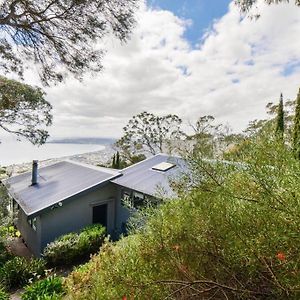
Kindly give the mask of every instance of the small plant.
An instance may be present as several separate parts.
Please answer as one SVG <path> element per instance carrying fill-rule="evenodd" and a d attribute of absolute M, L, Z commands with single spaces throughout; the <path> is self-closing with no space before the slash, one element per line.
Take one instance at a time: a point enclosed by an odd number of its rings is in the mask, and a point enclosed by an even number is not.
<path fill-rule="evenodd" d="M 88 226 L 79 233 L 70 233 L 59 238 L 53 242 L 48 245 L 45 249 L 43 255 L 49 265 L 66 265 L 75 263 L 80 261 L 89 257 L 89 255 L 98 251 L 104 240 L 105 234 L 105 228 L 101 225 L 96 225 Z"/>
<path fill-rule="evenodd" d="M 11 260 L 12 256 L 7 250 L 5 243 L 0 239 L 0 269 L 10 258 Z"/>
<path fill-rule="evenodd" d="M 22 296 L 22 300 L 56 300 L 61 299 L 62 296 L 64 292 L 63 285 L 63 281 L 61 277 L 58 277 L 54 275 L 44 279 L 36 282 L 31 285 L 27 286 L 25 289 L 25 291 Z"/>
<path fill-rule="evenodd" d="M 5 291 L 4 286 L 3 288 L 0 284 L 0 300 L 9 300 L 9 294 Z"/>
<path fill-rule="evenodd" d="M 22 287 L 23 286 L 32 280 L 38 279 L 45 274 L 45 261 L 41 259 L 34 259 L 28 260 L 22 257 L 16 257 L 6 262 L 0 269 L 0 281 L 7 290 L 14 288 Z"/>

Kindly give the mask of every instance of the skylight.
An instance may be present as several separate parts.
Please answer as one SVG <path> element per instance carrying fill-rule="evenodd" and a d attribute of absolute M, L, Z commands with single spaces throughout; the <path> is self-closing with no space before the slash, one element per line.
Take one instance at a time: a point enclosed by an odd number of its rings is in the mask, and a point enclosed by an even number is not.
<path fill-rule="evenodd" d="M 161 162 L 163 163 L 160 163 L 152 167 L 153 170 L 161 171 L 165 172 L 172 168 L 176 166 L 175 164 L 165 162 Z"/>

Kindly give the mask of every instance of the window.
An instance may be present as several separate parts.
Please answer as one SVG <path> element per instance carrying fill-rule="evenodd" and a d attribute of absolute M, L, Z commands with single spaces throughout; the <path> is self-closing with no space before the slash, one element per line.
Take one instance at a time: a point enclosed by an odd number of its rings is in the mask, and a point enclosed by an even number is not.
<path fill-rule="evenodd" d="M 128 209 L 137 208 L 142 206 L 145 204 L 144 201 L 145 197 L 144 194 L 139 192 L 127 190 L 123 189 L 125 190 L 122 191 L 121 202 L 124 207 L 130 208 Z"/>
<path fill-rule="evenodd" d="M 29 219 L 28 222 L 30 226 L 31 227 L 32 227 L 35 232 L 37 228 L 36 226 L 37 222 L 37 218 L 31 218 L 33 219 Z"/>
<path fill-rule="evenodd" d="M 122 191 L 121 202 L 122 206 L 126 207 L 129 209 L 133 209 L 133 208 L 137 209 L 148 205 L 153 205 L 155 206 L 159 204 L 160 200 L 152 196 L 149 196 L 144 194 L 140 192 L 123 189 Z"/>

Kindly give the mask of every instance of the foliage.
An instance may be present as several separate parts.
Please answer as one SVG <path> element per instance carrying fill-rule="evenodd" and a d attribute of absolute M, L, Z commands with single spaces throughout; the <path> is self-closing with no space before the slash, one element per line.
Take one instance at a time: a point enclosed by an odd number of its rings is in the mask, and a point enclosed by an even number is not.
<path fill-rule="evenodd" d="M 296 105 L 294 121 L 293 134 L 293 150 L 296 157 L 296 158 L 300 160 L 300 88 L 299 90 L 296 101 Z"/>
<path fill-rule="evenodd" d="M 281 136 L 279 137 L 283 138 L 284 130 L 284 117 L 283 100 L 283 95 L 281 94 L 279 103 L 277 111 L 276 126 L 275 130 L 278 136 Z"/>
<path fill-rule="evenodd" d="M 144 227 L 116 243 L 107 243 L 102 247 L 102 251 L 83 267 L 74 271 L 67 280 L 68 299 L 120 299 L 123 295 L 130 299 L 298 299 L 300 295 L 299 251 L 300 243 L 299 231 L 300 225 L 300 189 L 299 185 L 300 165 L 291 152 L 269 131 L 262 132 L 255 138 L 248 140 L 248 147 L 240 154 L 242 163 L 227 162 L 215 160 L 205 160 L 195 155 L 190 160 L 191 175 L 186 184 L 182 184 L 179 190 L 179 199 L 165 202 L 159 209 L 152 211 L 152 215 Z"/>
<path fill-rule="evenodd" d="M 133 14 L 138 2 L 137 0 L 109 0 L 105 1 L 99 0 L 81 1 L 39 0 L 6 0 L 1 3 L 0 8 L 1 12 L 0 16 L 1 34 L 0 46 L 1 68 L 3 72 L 16 72 L 22 76 L 24 66 L 28 60 L 40 64 L 40 77 L 43 83 L 47 84 L 51 81 L 61 81 L 69 72 L 81 79 L 83 73 L 87 71 L 97 72 L 101 69 L 101 59 L 104 51 L 95 48 L 95 43 L 109 33 L 113 33 L 119 40 L 126 40 L 134 23 Z"/>
<path fill-rule="evenodd" d="M 34 144 L 44 144 L 49 135 L 45 128 L 46 127 L 51 125 L 52 121 L 52 116 L 50 112 L 52 107 L 44 98 L 44 92 L 39 88 L 27 85 L 14 80 L 10 80 L 0 75 L 0 128 L 19 137 L 24 137 Z"/>
<path fill-rule="evenodd" d="M 2 226 L 8 225 L 10 221 L 10 216 L 8 208 L 9 202 L 10 200 L 6 189 L 4 185 L 0 184 L 0 236 L 2 229 L 1 231 Z"/>
<path fill-rule="evenodd" d="M 250 11 L 252 7 L 254 7 L 257 2 L 257 0 L 235 0 L 236 5 L 240 8 L 242 12 L 248 12 Z M 264 0 L 265 2 L 266 3 L 270 5 L 271 4 L 276 4 L 280 3 L 289 2 L 289 0 Z M 300 6 L 300 0 L 296 0 L 294 1 L 296 6 Z"/>
<path fill-rule="evenodd" d="M 22 287 L 23 286 L 32 280 L 37 279 L 45 274 L 45 264 L 44 260 L 38 259 L 31 259 L 29 260 L 23 257 L 14 257 L 6 262 L 0 269 L 0 283 L 8 290 L 14 288 Z"/>
<path fill-rule="evenodd" d="M 0 284 L 0 300 L 9 300 L 10 298 L 8 293 L 7 293 L 3 287 L 2 288 Z"/>
<path fill-rule="evenodd" d="M 144 154 L 130 155 L 130 159 L 129 160 L 125 160 L 127 159 L 123 157 L 122 156 L 118 150 L 117 153 L 113 155 L 112 160 L 111 168 L 118 169 L 122 169 L 127 167 L 133 164 L 135 164 L 146 159 L 146 157 Z"/>
<path fill-rule="evenodd" d="M 58 238 L 53 242 L 47 245 L 48 246 L 44 249 L 43 256 L 49 265 L 67 265 L 71 264 L 76 263 L 84 259 L 88 258 L 91 253 L 95 253 L 98 251 L 104 240 L 106 229 L 101 225 L 97 224 L 95 225 L 89 226 L 84 229 L 78 233 L 70 233 Z"/>
<path fill-rule="evenodd" d="M 62 296 L 64 292 L 63 285 L 63 281 L 61 277 L 58 277 L 54 275 L 51 276 L 47 278 L 36 282 L 30 285 L 25 288 L 25 292 L 22 295 L 22 300 L 38 300 L 61 299 Z"/>
<path fill-rule="evenodd" d="M 210 158 L 217 157 L 232 144 L 237 142 L 241 140 L 241 135 L 231 133 L 229 128 L 220 124 L 216 124 L 213 116 L 210 115 L 200 116 L 195 125 L 190 124 L 194 131 L 194 134 L 190 135 L 187 139 L 192 142 L 192 151 L 197 153 L 201 153 L 203 157 Z M 187 145 L 190 143 L 186 143 Z"/>
<path fill-rule="evenodd" d="M 117 151 L 117 153 L 113 155 L 111 167 L 114 169 L 121 169 L 125 167 L 126 167 L 126 162 L 121 159 L 119 151 Z"/>
<path fill-rule="evenodd" d="M 179 117 L 175 115 L 157 116 L 151 113 L 143 112 L 132 117 L 124 128 L 124 136 L 116 142 L 116 146 L 121 150 L 123 156 L 131 162 L 132 161 L 132 157 L 147 152 L 153 155 L 166 151 L 168 152 L 172 151 L 172 142 L 181 138 L 183 134 L 180 128 L 182 121 Z"/>
<path fill-rule="evenodd" d="M 256 120 L 249 122 L 248 126 L 244 133 L 245 138 L 251 138 L 255 137 L 265 130 L 275 131 L 276 133 L 279 119 L 277 114 L 282 110 L 283 115 L 284 141 L 289 146 L 291 143 L 293 132 L 294 123 L 295 107 L 295 101 L 287 100 L 284 104 L 284 108 L 282 102 L 282 108 L 280 108 L 280 101 L 278 105 L 270 102 L 266 105 L 267 113 L 271 118 L 260 120 Z"/>
<path fill-rule="evenodd" d="M 7 250 L 6 245 L 3 239 L 0 236 L 0 270 L 1 268 L 6 262 L 12 258 L 12 254 Z"/>

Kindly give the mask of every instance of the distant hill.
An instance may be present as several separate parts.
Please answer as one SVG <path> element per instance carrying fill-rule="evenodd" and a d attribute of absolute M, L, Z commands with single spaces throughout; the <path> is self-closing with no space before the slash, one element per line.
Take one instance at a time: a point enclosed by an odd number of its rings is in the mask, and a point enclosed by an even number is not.
<path fill-rule="evenodd" d="M 114 143 L 115 143 L 116 139 L 110 138 L 66 138 L 62 139 L 54 139 L 47 142 L 47 143 L 66 144 L 91 144 L 110 145 Z"/>

